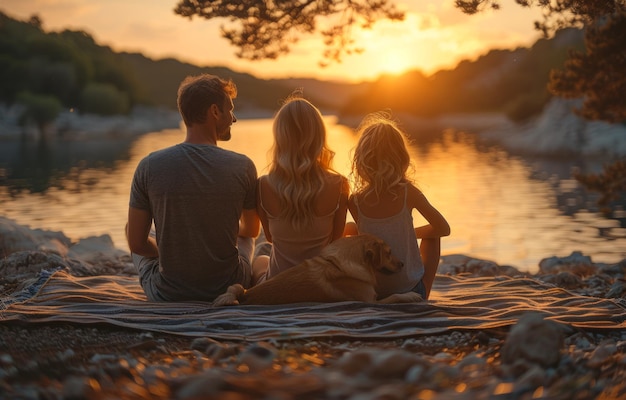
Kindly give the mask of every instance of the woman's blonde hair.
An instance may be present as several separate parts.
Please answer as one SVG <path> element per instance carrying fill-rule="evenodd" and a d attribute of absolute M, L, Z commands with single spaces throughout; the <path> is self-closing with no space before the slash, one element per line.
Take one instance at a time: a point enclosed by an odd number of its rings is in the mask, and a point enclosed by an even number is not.
<path fill-rule="evenodd" d="M 354 152 L 351 174 L 355 192 L 361 194 L 374 195 L 377 202 L 382 193 L 387 192 L 397 184 L 409 181 L 407 174 L 411 161 L 407 146 L 407 140 L 404 133 L 390 117 L 389 113 L 379 112 L 366 116 L 358 127 L 357 132 L 360 136 Z"/>
<path fill-rule="evenodd" d="M 326 128 L 320 111 L 312 104 L 301 96 L 301 92 L 294 92 L 285 102 L 275 116 L 273 124 L 274 142 L 268 176 L 270 184 L 280 198 L 281 206 L 281 216 L 289 220 L 296 231 L 300 231 L 310 225 L 314 214 L 314 201 L 324 185 L 326 173 L 331 170 L 331 164 L 335 153 L 328 148 L 326 142 Z"/>

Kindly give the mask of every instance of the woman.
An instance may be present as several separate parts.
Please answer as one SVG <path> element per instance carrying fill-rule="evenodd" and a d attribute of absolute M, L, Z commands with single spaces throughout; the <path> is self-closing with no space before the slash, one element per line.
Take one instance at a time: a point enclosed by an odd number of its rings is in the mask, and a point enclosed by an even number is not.
<path fill-rule="evenodd" d="M 335 153 L 326 146 L 326 128 L 320 111 L 308 101 L 296 95 L 291 95 L 276 114 L 273 126 L 274 143 L 269 173 L 259 178 L 257 207 L 266 239 L 272 244 L 270 254 L 257 256 L 253 263 L 253 281 L 258 283 L 319 254 L 322 248 L 342 236 L 346 218 L 349 187 L 347 179 L 334 171 L 330 166 Z"/>

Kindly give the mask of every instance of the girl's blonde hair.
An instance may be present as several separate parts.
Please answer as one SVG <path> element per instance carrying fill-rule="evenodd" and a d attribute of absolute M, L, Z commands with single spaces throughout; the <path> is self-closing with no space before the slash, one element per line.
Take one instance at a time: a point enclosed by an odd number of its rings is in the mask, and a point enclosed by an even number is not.
<path fill-rule="evenodd" d="M 361 194 L 374 195 L 377 202 L 382 193 L 387 192 L 397 184 L 410 181 L 407 174 L 411 162 L 407 147 L 408 142 L 404 133 L 390 117 L 389 113 L 379 112 L 368 115 L 364 118 L 357 130 L 360 135 L 354 154 L 351 173 L 355 192 Z"/>
<path fill-rule="evenodd" d="M 289 220 L 296 231 L 300 231 L 311 225 L 314 214 L 314 201 L 324 185 L 326 173 L 331 170 L 331 164 L 335 153 L 328 148 L 326 142 L 326 128 L 321 113 L 313 104 L 301 97 L 301 93 L 295 91 L 285 102 L 274 118 L 273 127 L 274 142 L 268 176 L 270 184 L 278 195 L 281 203 L 281 216 Z"/>

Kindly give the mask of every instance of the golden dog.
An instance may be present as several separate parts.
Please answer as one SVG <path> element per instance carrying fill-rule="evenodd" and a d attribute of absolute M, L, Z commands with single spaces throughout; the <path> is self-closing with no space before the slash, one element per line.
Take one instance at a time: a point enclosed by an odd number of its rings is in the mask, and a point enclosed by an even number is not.
<path fill-rule="evenodd" d="M 376 303 L 401 303 L 422 301 L 422 297 L 414 292 L 395 294 L 378 301 L 375 289 L 376 279 L 374 271 L 385 273 L 394 273 L 403 267 L 403 263 L 391 255 L 391 250 L 385 242 L 371 235 L 357 235 L 338 239 L 327 246 L 319 255 L 281 273 L 247 290 L 238 284 L 230 286 L 227 291 L 214 301 L 213 306 L 245 304 L 255 304 L 264 305 L 309 302 L 329 302 L 358 301 Z"/>

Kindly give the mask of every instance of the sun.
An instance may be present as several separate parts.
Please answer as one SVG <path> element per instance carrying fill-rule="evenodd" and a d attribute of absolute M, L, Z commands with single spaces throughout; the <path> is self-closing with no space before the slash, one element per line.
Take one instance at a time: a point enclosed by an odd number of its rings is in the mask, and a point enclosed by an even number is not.
<path fill-rule="evenodd" d="M 413 69 L 420 68 L 420 61 L 424 61 L 420 57 L 424 49 L 421 39 L 424 34 L 419 28 L 420 24 L 415 15 L 407 15 L 406 20 L 401 22 L 381 21 L 371 29 L 361 29 L 356 32 L 356 42 L 363 45 L 363 52 L 357 55 L 363 63 L 361 69 L 368 70 L 372 74 L 387 74 L 398 75 Z"/>
<path fill-rule="evenodd" d="M 378 61 L 379 65 L 377 69 L 384 73 L 395 75 L 399 75 L 411 69 L 416 68 L 409 49 L 388 49 L 388 51 L 377 54 Z"/>

